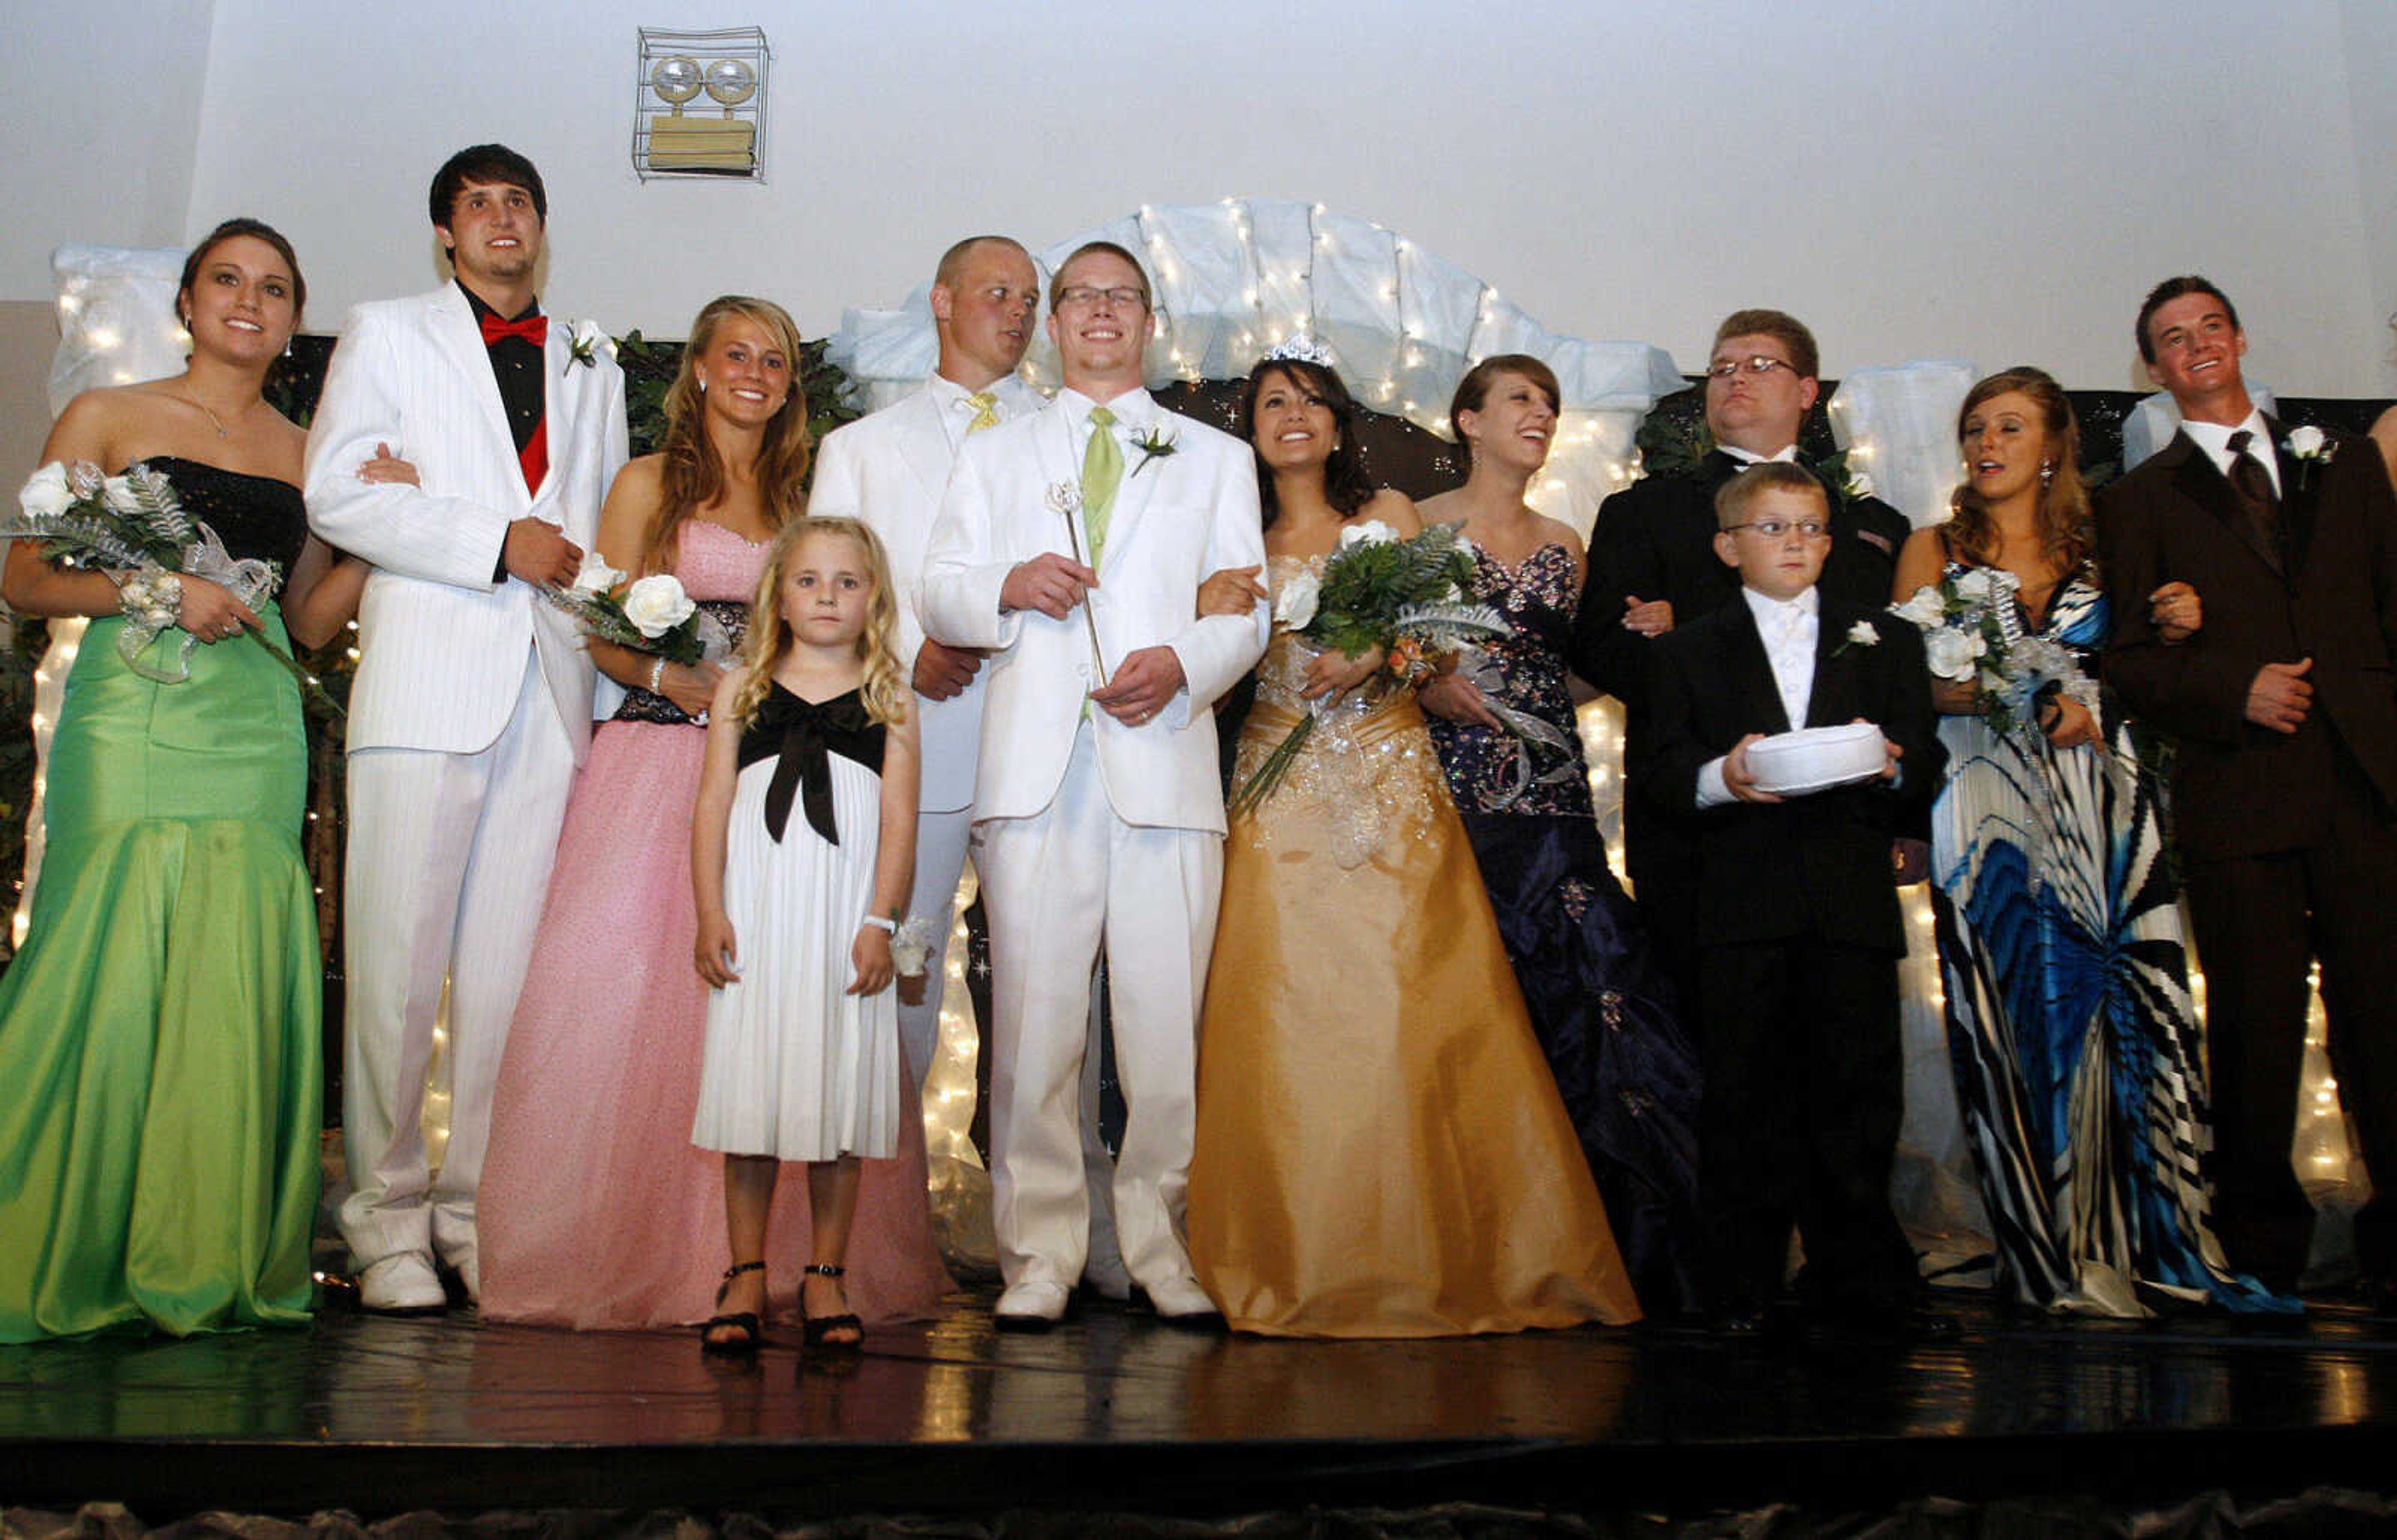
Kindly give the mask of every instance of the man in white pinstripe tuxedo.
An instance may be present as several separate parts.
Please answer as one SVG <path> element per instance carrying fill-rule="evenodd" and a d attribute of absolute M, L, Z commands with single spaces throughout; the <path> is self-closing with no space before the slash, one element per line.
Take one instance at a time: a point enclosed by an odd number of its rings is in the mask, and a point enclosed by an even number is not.
<path fill-rule="evenodd" d="M 578 328 L 543 317 L 532 291 L 545 229 L 546 195 L 533 165 L 503 145 L 477 145 L 452 157 L 434 179 L 428 209 L 457 281 L 424 296 L 357 306 L 347 318 L 312 430 L 306 490 L 311 524 L 328 541 L 373 563 L 359 617 L 361 659 L 349 706 L 344 1126 L 352 1193 L 340 1213 L 368 1308 L 404 1314 L 443 1307 L 435 1258 L 456 1267 L 471 1297 L 480 1289 L 474 1210 L 496 1075 L 547 884 L 570 781 L 590 739 L 595 672 L 570 622 L 539 598 L 538 586 L 570 582 L 592 538 L 602 497 L 627 455 L 623 379 L 608 348 L 576 344 Z M 420 1128 L 435 1034 L 446 989 L 450 1102 L 447 1152 L 434 1172 Z M 413 465 L 417 484 L 367 483 L 355 468 L 384 451 Z"/>

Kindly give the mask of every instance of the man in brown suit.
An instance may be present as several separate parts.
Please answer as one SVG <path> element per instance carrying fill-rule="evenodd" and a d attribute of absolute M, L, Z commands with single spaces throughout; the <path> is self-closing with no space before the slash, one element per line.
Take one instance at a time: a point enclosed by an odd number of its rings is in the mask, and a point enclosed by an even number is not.
<path fill-rule="evenodd" d="M 2345 434 L 2291 433 L 2255 409 L 2241 373 L 2246 340 L 2230 301 L 2203 277 L 2159 284 L 2139 312 L 2136 337 L 2153 380 L 2172 395 L 2185 421 L 2173 440 L 2099 498 L 2099 537 L 2114 621 L 2107 671 L 2129 709 L 2178 737 L 2173 785 L 2179 851 L 2205 984 L 2216 1126 L 2216 1225 L 2230 1263 L 2277 1289 L 2293 1290 L 2307 1257 L 2313 1213 L 2291 1167 L 2310 960 L 2318 960 L 2339 1090 L 2378 1191 L 2357 1219 L 2357 1248 L 2375 1305 L 2397 1306 L 2397 958 L 2385 917 L 2397 873 L 2397 497 L 2372 443 Z M 2196 620 L 2198 630 L 2176 645 L 2161 628 Z"/>

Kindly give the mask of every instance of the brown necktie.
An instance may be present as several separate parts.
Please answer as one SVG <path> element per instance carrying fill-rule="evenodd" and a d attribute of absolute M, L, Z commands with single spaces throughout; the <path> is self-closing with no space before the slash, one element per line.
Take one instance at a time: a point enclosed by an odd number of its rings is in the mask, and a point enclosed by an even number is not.
<path fill-rule="evenodd" d="M 2276 565 L 2283 563 L 2282 530 L 2279 503 L 2268 473 L 2256 458 L 2246 451 L 2255 435 L 2243 429 L 2230 436 L 2227 444 L 2231 457 L 2229 478 L 2243 505 L 2251 528 L 2265 550 L 2270 551 Z"/>

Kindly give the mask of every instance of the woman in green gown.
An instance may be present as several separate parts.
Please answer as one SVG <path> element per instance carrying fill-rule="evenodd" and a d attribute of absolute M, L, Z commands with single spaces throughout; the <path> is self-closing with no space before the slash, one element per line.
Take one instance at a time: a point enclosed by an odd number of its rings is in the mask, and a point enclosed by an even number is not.
<path fill-rule="evenodd" d="M 365 570 L 308 536 L 300 495 L 304 434 L 262 400 L 261 384 L 299 322 L 305 289 L 289 243 L 258 221 L 233 220 L 212 233 L 187 261 L 176 301 L 193 348 L 181 375 L 78 395 L 54 425 L 43 460 L 119 472 L 139 460 L 168 476 L 186 510 L 216 529 L 233 556 L 268 559 L 284 577 L 277 597 L 250 609 L 217 583 L 184 576 L 176 618 L 146 656 L 165 661 L 188 635 L 197 640 L 184 682 L 156 683 L 119 657 L 121 573 L 69 569 L 45 560 L 30 540 L 10 546 L 0 593 L 24 614 L 93 617 L 75 655 L 47 759 L 44 851 L 27 939 L 0 984 L 0 1342 L 18 1342 L 144 1324 L 172 1333 L 307 1320 L 312 1305 L 309 1249 L 318 1183 L 321 978 L 313 890 L 300 854 L 307 757 L 294 678 L 246 630 L 282 649 L 328 641 L 355 611 Z M 398 462 L 381 462 L 370 474 L 408 475 Z"/>

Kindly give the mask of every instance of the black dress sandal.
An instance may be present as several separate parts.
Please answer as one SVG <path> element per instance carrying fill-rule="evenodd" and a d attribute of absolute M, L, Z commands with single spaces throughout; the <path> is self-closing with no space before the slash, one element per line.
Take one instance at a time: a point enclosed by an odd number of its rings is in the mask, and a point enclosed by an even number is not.
<path fill-rule="evenodd" d="M 807 1346 L 855 1351 L 862 1347 L 863 1320 L 854 1312 L 810 1318 L 806 1310 L 803 1280 L 800 1300 L 803 1343 Z M 832 1279 L 845 1277 L 845 1266 L 832 1265 L 811 1264 L 803 1267 L 803 1273 Z M 832 1333 L 844 1331 L 857 1334 L 848 1340 L 832 1340 Z"/>
<path fill-rule="evenodd" d="M 757 1353 L 764 1343 L 760 1314 L 745 1311 L 712 1316 L 702 1328 L 703 1354 L 746 1357 Z M 735 1264 L 723 1273 L 715 1303 L 721 1307 L 734 1279 L 751 1271 L 763 1272 L 767 1265 L 763 1260 Z M 709 1334 L 722 1328 L 733 1328 L 741 1334 L 718 1339 Z"/>

